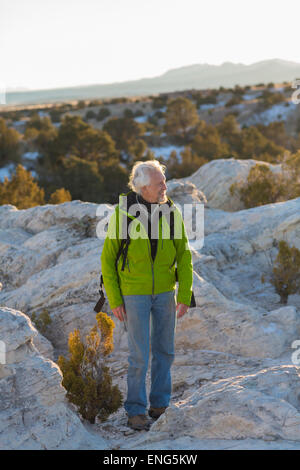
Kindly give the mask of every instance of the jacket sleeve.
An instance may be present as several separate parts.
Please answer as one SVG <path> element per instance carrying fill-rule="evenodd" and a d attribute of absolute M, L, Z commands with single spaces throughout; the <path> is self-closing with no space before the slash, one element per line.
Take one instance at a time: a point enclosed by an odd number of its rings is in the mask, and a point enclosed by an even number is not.
<path fill-rule="evenodd" d="M 181 215 L 177 209 L 177 213 L 175 217 L 175 232 L 174 243 L 176 250 L 177 267 L 178 281 L 178 286 L 177 303 L 182 303 L 189 306 L 191 302 L 192 291 L 193 281 L 193 273 L 192 254 L 190 248 L 187 234 L 183 220 Z M 176 238 L 176 224 L 177 226 L 177 233 L 181 236 L 178 238 Z"/>
<path fill-rule="evenodd" d="M 123 300 L 119 284 L 118 275 L 115 264 L 117 255 L 120 245 L 120 241 L 118 237 L 118 208 L 116 208 L 109 221 L 107 234 L 105 239 L 101 257 L 101 266 L 103 281 L 109 303 L 111 310 L 123 304 Z"/>

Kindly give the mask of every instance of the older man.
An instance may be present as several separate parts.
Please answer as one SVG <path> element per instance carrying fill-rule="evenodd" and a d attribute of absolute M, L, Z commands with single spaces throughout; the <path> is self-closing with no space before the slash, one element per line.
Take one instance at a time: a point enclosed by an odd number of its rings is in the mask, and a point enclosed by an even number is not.
<path fill-rule="evenodd" d="M 193 277 L 192 257 L 183 221 L 180 212 L 171 199 L 166 196 L 165 166 L 154 160 L 144 162 L 137 162 L 131 171 L 129 187 L 133 190 L 121 196 L 120 201 L 111 217 L 101 257 L 103 282 L 112 312 L 120 321 L 124 321 L 127 325 L 129 352 L 129 364 L 127 378 L 127 398 L 124 404 L 128 417 L 128 426 L 134 429 L 149 429 L 151 422 L 147 416 L 146 375 L 148 367 L 150 344 L 152 357 L 151 368 L 151 388 L 149 397 L 150 405 L 148 415 L 156 420 L 168 407 L 171 395 L 171 366 L 174 359 L 174 341 L 176 320 L 187 312 L 191 301 Z M 178 289 L 177 299 L 175 299 L 176 278 L 175 273 L 175 263 L 177 263 Z"/>

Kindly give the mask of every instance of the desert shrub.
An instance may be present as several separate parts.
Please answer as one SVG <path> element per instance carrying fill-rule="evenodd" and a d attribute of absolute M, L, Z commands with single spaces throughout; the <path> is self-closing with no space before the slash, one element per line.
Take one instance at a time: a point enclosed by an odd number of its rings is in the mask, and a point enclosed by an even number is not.
<path fill-rule="evenodd" d="M 79 100 L 77 104 L 77 109 L 82 109 L 86 107 L 86 102 L 83 100 Z"/>
<path fill-rule="evenodd" d="M 280 240 L 278 246 L 279 250 L 273 266 L 272 273 L 269 277 L 270 282 L 275 288 L 276 293 L 280 296 L 280 303 L 287 304 L 288 296 L 292 294 L 300 293 L 300 250 L 293 246 L 289 246 L 287 242 L 283 240 Z M 266 279 L 265 275 L 262 275 L 261 281 L 264 283 Z"/>
<path fill-rule="evenodd" d="M 97 117 L 96 116 L 97 121 L 101 121 L 107 117 L 111 114 L 109 109 L 105 107 L 101 108 L 98 112 Z"/>
<path fill-rule="evenodd" d="M 88 110 L 85 115 L 86 120 L 95 119 L 97 117 L 96 113 L 92 110 Z"/>
<path fill-rule="evenodd" d="M 21 135 L 16 130 L 12 128 L 8 128 L 4 119 L 0 117 L 0 166 L 4 165 L 11 160 L 16 162 L 20 160 L 20 145 Z"/>
<path fill-rule="evenodd" d="M 126 118 L 133 118 L 134 116 L 134 115 L 133 111 L 129 108 L 125 108 L 123 112 L 123 117 Z"/>
<path fill-rule="evenodd" d="M 262 93 L 258 98 L 262 99 L 261 100 L 261 108 L 263 109 L 267 109 L 274 105 L 284 101 L 285 99 L 284 95 L 282 93 L 278 92 L 272 92 L 267 89 L 262 92 Z"/>
<path fill-rule="evenodd" d="M 42 205 L 45 203 L 44 198 L 44 189 L 39 187 L 30 172 L 25 169 L 20 163 L 16 168 L 16 172 L 11 179 L 5 178 L 4 183 L 0 183 L 0 204 L 10 204 L 14 205 L 19 209 L 26 209 L 38 205 Z"/>
<path fill-rule="evenodd" d="M 152 103 L 152 108 L 155 109 L 164 108 L 162 107 L 166 106 L 168 100 L 168 96 L 166 95 L 160 95 L 158 96 L 153 98 Z"/>
<path fill-rule="evenodd" d="M 43 309 L 43 310 L 40 314 L 36 314 L 34 311 L 31 315 L 31 319 L 34 324 L 39 332 L 44 335 L 46 333 L 47 329 L 47 328 L 51 323 L 52 322 L 51 318 L 47 309 Z"/>
<path fill-rule="evenodd" d="M 179 136 L 185 139 L 190 128 L 194 128 L 199 120 L 196 107 L 194 103 L 190 99 L 179 97 L 172 100 L 168 103 L 167 110 L 165 114 L 166 121 L 164 129 L 167 134 L 171 136 Z"/>
<path fill-rule="evenodd" d="M 123 150 L 127 152 L 129 148 L 133 143 L 136 139 L 143 135 L 144 129 L 142 125 L 138 123 L 132 118 L 115 118 L 117 117 L 109 119 L 103 126 L 103 131 L 107 132 L 111 137 L 114 141 L 118 150 Z"/>
<path fill-rule="evenodd" d="M 235 182 L 230 187 L 230 191 L 231 195 L 238 193 L 246 208 L 256 207 L 262 205 L 276 202 L 278 198 L 284 194 L 284 187 L 283 183 L 279 177 L 273 174 L 267 165 L 257 164 L 250 169 L 246 182 Z"/>
<path fill-rule="evenodd" d="M 226 102 L 225 107 L 229 107 L 239 104 L 243 101 L 242 97 L 240 95 L 236 95 L 234 96 Z"/>
<path fill-rule="evenodd" d="M 70 192 L 64 188 L 58 188 L 60 189 L 56 189 L 50 196 L 49 201 L 50 204 L 58 204 L 66 202 L 73 200 L 72 199 Z"/>
<path fill-rule="evenodd" d="M 230 152 L 229 147 L 226 143 L 222 142 L 218 130 L 215 126 L 208 124 L 206 125 L 204 122 L 203 126 L 197 125 L 196 132 L 191 143 L 191 147 L 193 151 L 198 155 L 208 160 L 211 160 L 219 158 L 225 158 Z"/>
<path fill-rule="evenodd" d="M 118 410 L 122 403 L 122 398 L 121 393 L 117 385 L 113 386 L 109 370 L 105 362 L 106 358 L 113 350 L 113 335 L 114 321 L 105 313 L 101 312 L 96 315 L 97 324 L 91 329 L 85 343 L 81 340 L 79 329 L 70 333 L 68 343 L 70 359 L 59 356 L 58 363 L 63 375 L 62 385 L 66 388 L 69 401 L 76 405 L 81 416 L 93 424 L 97 416 L 102 421 L 106 420 L 110 414 Z"/>
<path fill-rule="evenodd" d="M 300 151 L 293 154 L 286 152 L 284 159 L 282 163 L 282 172 L 285 183 L 285 196 L 286 200 L 295 198 L 300 197 Z"/>

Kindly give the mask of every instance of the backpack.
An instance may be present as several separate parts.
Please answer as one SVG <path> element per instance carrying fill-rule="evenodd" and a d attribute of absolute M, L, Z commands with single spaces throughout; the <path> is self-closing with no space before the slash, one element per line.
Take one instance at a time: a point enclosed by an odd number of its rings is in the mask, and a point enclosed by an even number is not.
<path fill-rule="evenodd" d="M 124 271 L 125 267 L 128 249 L 131 239 L 128 232 L 129 226 L 133 219 L 127 216 L 127 227 L 126 238 L 122 238 L 119 250 L 116 257 L 115 264 L 117 271 L 117 266 L 120 256 L 123 255 L 123 259 L 122 266 L 121 270 Z M 94 308 L 95 313 L 99 313 L 101 310 L 105 301 L 105 298 L 103 288 L 104 283 L 103 282 L 103 277 L 101 272 L 100 277 L 100 288 L 99 290 L 100 298 Z M 171 210 L 170 217 L 170 239 L 174 241 L 174 214 Z M 196 307 L 195 297 L 193 291 L 192 292 L 190 308 Z M 176 266 L 175 271 L 176 282 L 178 282 L 178 277 L 177 268 Z M 159 220 L 163 214 L 159 213 Z"/>

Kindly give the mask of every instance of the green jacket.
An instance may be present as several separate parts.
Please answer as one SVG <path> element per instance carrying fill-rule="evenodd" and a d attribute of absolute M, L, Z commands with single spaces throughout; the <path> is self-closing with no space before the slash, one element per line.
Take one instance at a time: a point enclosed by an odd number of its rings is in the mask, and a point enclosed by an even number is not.
<path fill-rule="evenodd" d="M 163 215 L 159 220 L 159 235 L 155 260 L 152 259 L 150 241 L 144 226 L 139 219 L 128 213 L 126 208 L 119 203 L 109 221 L 107 234 L 101 256 L 101 262 L 103 281 L 111 310 L 123 303 L 122 295 L 157 294 L 174 290 L 176 285 L 175 272 L 175 261 L 177 264 L 178 286 L 177 303 L 190 305 L 192 292 L 193 272 L 192 257 L 183 220 L 180 211 L 169 197 L 168 204 L 174 211 L 174 240 L 170 240 L 170 218 Z M 123 230 L 119 223 L 127 222 L 127 215 L 132 221 L 129 226 L 129 233 L 131 240 L 129 244 L 125 269 L 121 270 L 124 255 L 120 256 L 116 269 L 115 263 L 121 242 L 119 230 Z M 134 191 L 120 195 L 128 197 L 135 195 Z M 119 219 L 120 213 L 122 217 Z"/>

